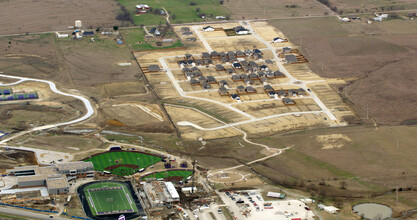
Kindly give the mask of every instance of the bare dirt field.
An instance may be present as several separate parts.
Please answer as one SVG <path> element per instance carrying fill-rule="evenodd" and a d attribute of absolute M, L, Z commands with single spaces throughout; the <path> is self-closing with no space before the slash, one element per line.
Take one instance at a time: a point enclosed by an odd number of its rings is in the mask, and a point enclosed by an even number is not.
<path fill-rule="evenodd" d="M 104 149 L 108 147 L 108 145 L 95 138 L 87 137 L 80 135 L 67 135 L 63 134 L 57 135 L 44 134 L 38 135 L 27 136 L 21 140 L 12 143 L 16 146 L 23 146 L 27 147 L 38 148 L 48 150 L 65 152 L 74 153 L 78 153 L 94 149 Z"/>
<path fill-rule="evenodd" d="M 338 8 L 338 10 L 342 10 L 345 13 L 372 12 L 373 11 L 396 10 L 417 9 L 417 3 L 412 0 L 380 0 L 376 1 L 358 0 L 329 0 L 330 4 Z"/>
<path fill-rule="evenodd" d="M 334 18 L 313 18 L 309 19 L 277 20 L 269 22 L 279 29 L 295 44 L 301 46 L 302 53 L 306 56 L 313 71 L 324 77 L 341 78 L 348 82 L 344 85 L 333 85 L 333 87 L 354 104 L 356 112 L 364 117 L 368 105 L 369 114 L 378 124 L 389 124 L 410 123 L 417 118 L 417 114 L 412 109 L 417 103 L 416 92 L 413 88 L 413 83 L 417 80 L 412 71 L 415 67 L 416 61 L 416 22 L 408 20 L 391 20 L 368 25 L 360 22 L 352 22 L 348 24 L 341 23 Z"/>
<path fill-rule="evenodd" d="M 319 15 L 323 15 L 327 11 L 322 5 L 315 1 L 311 1 L 297 0 L 288 2 L 283 0 L 263 0 L 254 2 L 249 0 L 230 0 L 224 2 L 224 6 L 226 6 L 232 14 L 232 18 L 239 19 L 246 18 L 244 19 L 269 18 L 295 17 L 306 16 Z M 292 5 L 296 7 L 287 7 Z"/>
<path fill-rule="evenodd" d="M 41 32 L 48 31 L 67 30 L 68 26 L 73 26 L 75 20 L 82 20 L 84 28 L 111 27 L 120 23 L 115 18 L 120 8 L 116 1 L 108 0 L 92 0 L 88 1 L 76 0 L 71 2 L 62 0 L 45 0 L 41 1 L 23 0 L 16 1 L 4 0 L 0 2 L 0 34 L 13 34 L 31 32 Z"/>

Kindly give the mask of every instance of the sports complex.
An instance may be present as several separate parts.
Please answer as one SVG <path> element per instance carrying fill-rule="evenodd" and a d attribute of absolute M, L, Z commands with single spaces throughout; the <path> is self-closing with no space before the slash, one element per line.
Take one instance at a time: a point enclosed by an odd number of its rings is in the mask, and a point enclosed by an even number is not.
<path fill-rule="evenodd" d="M 78 192 L 86 214 L 93 219 L 100 219 L 104 220 L 111 219 L 117 219 L 117 217 L 123 214 L 128 218 L 131 218 L 139 216 L 144 212 L 134 192 L 130 182 L 110 181 L 102 181 L 89 183 L 79 187 Z"/>
<path fill-rule="evenodd" d="M 110 151 L 107 152 L 96 154 L 84 159 L 85 162 L 90 161 L 93 163 L 95 170 L 100 171 L 107 171 L 113 174 L 120 176 L 127 176 L 133 174 L 139 170 L 139 169 L 148 167 L 162 160 L 161 156 L 146 153 L 142 152 L 132 151 Z"/>

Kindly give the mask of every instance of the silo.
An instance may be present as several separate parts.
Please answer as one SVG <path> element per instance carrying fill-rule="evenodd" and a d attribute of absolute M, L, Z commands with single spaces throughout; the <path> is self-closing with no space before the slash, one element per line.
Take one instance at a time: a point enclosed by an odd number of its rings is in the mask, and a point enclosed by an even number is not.
<path fill-rule="evenodd" d="M 73 27 L 77 28 L 81 28 L 82 26 L 82 21 L 80 20 L 76 20 L 75 22 L 75 26 Z"/>

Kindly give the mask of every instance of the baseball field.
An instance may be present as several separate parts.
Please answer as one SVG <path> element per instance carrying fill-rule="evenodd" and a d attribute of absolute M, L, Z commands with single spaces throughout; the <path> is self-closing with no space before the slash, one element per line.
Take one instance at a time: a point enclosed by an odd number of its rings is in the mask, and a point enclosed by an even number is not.
<path fill-rule="evenodd" d="M 113 174 L 121 176 L 125 176 L 130 175 L 138 171 L 139 169 L 148 167 L 160 161 L 163 158 L 156 156 L 152 155 L 138 152 L 124 151 L 116 151 L 114 152 L 108 152 L 96 155 L 86 159 L 83 161 L 90 161 L 94 164 L 94 169 L 98 171 L 107 171 Z"/>

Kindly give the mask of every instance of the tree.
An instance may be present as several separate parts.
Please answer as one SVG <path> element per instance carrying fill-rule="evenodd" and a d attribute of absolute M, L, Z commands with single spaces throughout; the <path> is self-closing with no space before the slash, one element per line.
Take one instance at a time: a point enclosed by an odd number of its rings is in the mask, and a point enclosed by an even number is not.
<path fill-rule="evenodd" d="M 222 6 L 224 4 L 224 0 L 219 0 L 219 2 Z"/>
<path fill-rule="evenodd" d="M 113 26 L 113 30 L 116 31 L 120 28 L 117 26 Z"/>
<path fill-rule="evenodd" d="M 174 14 L 172 14 L 171 17 L 172 19 L 176 19 L 176 15 Z"/>
<path fill-rule="evenodd" d="M 96 27 L 96 32 L 100 32 L 100 27 L 98 27 L 97 29 Z"/>
<path fill-rule="evenodd" d="M 161 41 L 157 41 L 156 44 L 158 46 L 162 46 L 162 42 Z"/>
<path fill-rule="evenodd" d="M 200 12 L 200 8 L 198 6 L 196 9 L 196 12 Z"/>

